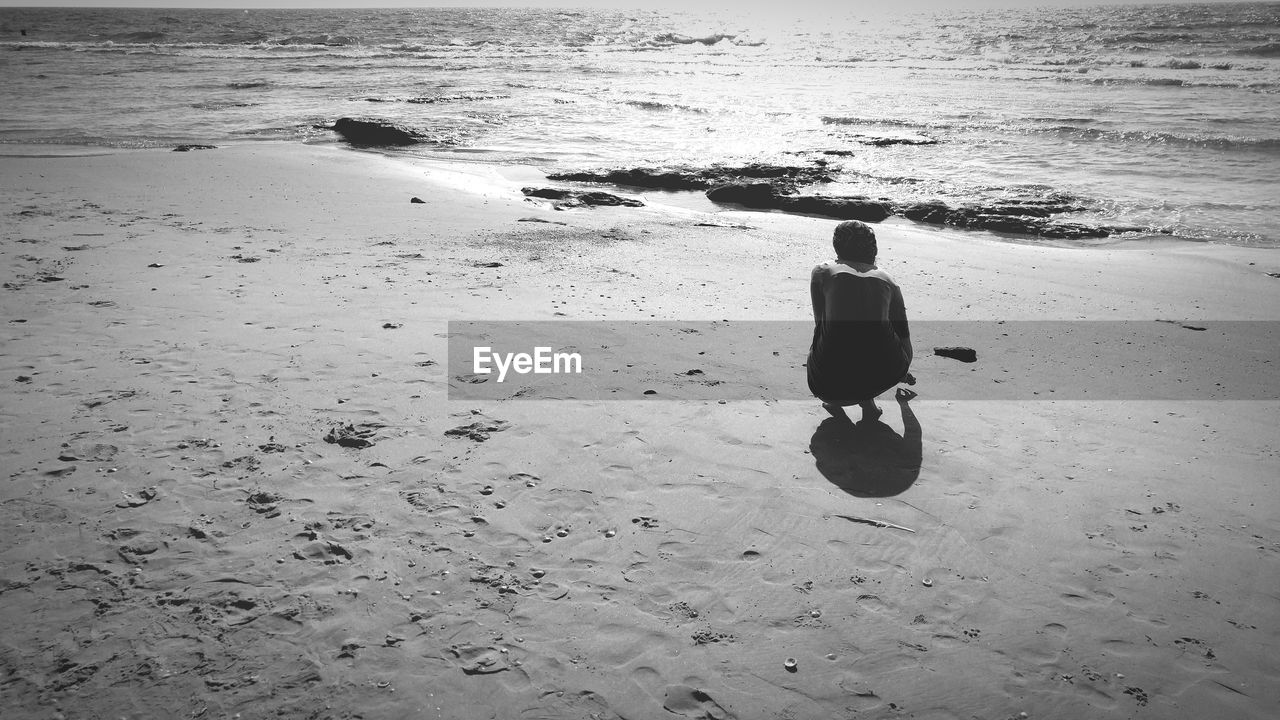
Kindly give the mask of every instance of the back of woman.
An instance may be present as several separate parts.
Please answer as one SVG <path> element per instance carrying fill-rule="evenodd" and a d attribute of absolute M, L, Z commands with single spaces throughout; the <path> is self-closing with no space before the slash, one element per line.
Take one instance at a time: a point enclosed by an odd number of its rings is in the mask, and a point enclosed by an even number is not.
<path fill-rule="evenodd" d="M 815 267 L 811 279 L 811 296 L 814 310 L 815 328 L 807 369 L 810 390 L 826 404 L 833 406 L 864 404 L 874 408 L 874 398 L 904 379 L 907 374 L 912 357 L 908 325 L 901 291 L 891 277 L 874 265 L 876 250 L 874 234 L 866 225 L 853 221 L 838 226 L 834 237 L 838 260 Z"/>

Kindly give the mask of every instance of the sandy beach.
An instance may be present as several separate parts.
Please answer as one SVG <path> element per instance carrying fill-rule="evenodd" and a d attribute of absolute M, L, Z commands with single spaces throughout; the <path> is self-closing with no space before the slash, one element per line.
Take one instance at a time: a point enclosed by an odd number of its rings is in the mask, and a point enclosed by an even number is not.
<path fill-rule="evenodd" d="M 464 371 L 448 363 L 450 321 L 809 321 L 808 272 L 831 255 L 832 220 L 721 209 L 663 193 L 635 193 L 647 206 L 557 211 L 520 195 L 535 171 L 390 158 L 329 146 L 261 142 L 188 152 L 9 147 L 0 161 L 3 208 L 0 377 L 0 716 L 19 718 L 1208 718 L 1273 718 L 1280 710 L 1280 467 L 1274 326 L 1280 315 L 1277 250 L 1156 240 L 1083 247 L 1034 245 L 892 221 L 876 226 L 882 266 L 901 284 L 912 321 L 1164 321 L 1172 340 L 1185 335 L 1227 380 L 1158 400 L 1118 385 L 1110 366 L 1153 367 L 1164 355 L 1115 331 L 1100 340 L 1095 378 L 1061 377 L 1051 356 L 977 348 L 972 366 L 932 355 L 933 337 L 916 337 L 917 398 L 904 407 L 885 394 L 881 423 L 842 427 L 802 394 L 701 401 L 654 398 L 629 400 L 449 399 Z M 1116 384 L 1116 399 L 944 399 L 998 371 L 1022 383 Z M 804 346 L 780 349 L 778 374 L 803 386 Z M 1249 343 L 1203 341 L 1226 322 L 1253 321 Z"/>

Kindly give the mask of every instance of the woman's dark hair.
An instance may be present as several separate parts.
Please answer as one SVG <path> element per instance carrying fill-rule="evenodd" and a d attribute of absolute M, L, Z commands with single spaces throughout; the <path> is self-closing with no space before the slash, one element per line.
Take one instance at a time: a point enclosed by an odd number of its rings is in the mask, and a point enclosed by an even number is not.
<path fill-rule="evenodd" d="M 842 222 L 836 226 L 833 236 L 833 246 L 839 259 L 853 262 L 874 263 L 878 249 L 874 232 L 868 225 L 859 221 L 854 220 Z"/>

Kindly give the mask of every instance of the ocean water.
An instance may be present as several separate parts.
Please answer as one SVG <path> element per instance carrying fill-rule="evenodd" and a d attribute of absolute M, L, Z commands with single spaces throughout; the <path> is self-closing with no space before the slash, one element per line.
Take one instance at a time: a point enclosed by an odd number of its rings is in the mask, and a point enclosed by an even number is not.
<path fill-rule="evenodd" d="M 863 14 L 852 10 L 816 15 L 465 9 L 323 10 L 0 9 L 0 143 L 60 143 L 136 147 L 271 140 L 338 142 L 333 133 L 315 127 L 345 116 L 385 119 L 418 129 L 433 141 L 402 152 L 476 161 L 529 164 L 545 171 L 664 165 L 827 160 L 838 181 L 825 192 L 957 203 L 1064 191 L 1089 208 L 1079 218 L 1156 227 L 1188 241 L 1280 247 L 1280 6 L 1277 2 Z"/>

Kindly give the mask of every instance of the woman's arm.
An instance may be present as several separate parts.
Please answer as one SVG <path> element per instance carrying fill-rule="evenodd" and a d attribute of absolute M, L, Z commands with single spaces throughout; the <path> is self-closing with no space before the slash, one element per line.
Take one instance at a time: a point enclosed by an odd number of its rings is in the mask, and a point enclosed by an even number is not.
<path fill-rule="evenodd" d="M 823 274 L 821 266 L 817 266 L 812 270 L 810 287 L 812 304 L 815 324 L 820 323 L 825 313 L 825 299 L 823 291 Z"/>
<path fill-rule="evenodd" d="M 910 337 L 910 330 L 905 308 L 903 296 L 900 289 L 894 284 L 890 304 L 890 321 L 896 334 L 899 338 L 908 360 L 913 359 L 913 352 Z"/>

